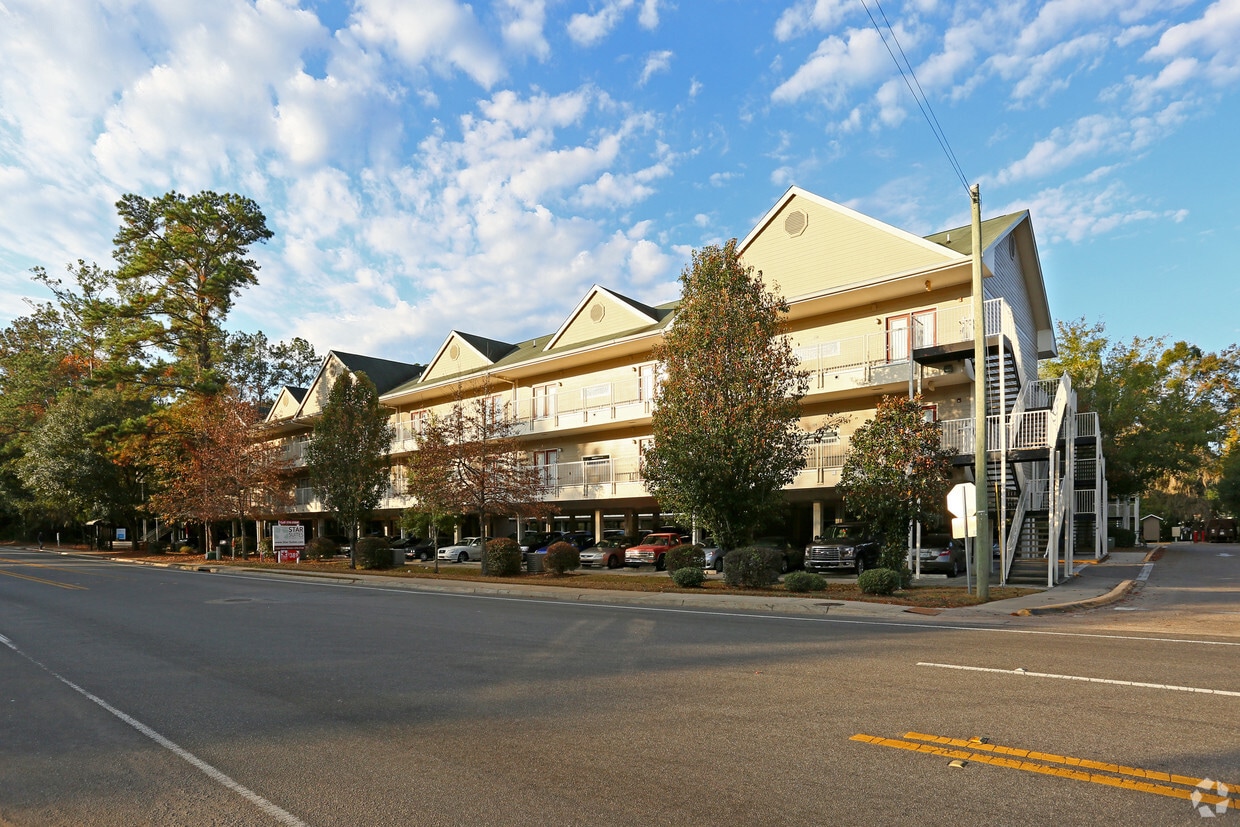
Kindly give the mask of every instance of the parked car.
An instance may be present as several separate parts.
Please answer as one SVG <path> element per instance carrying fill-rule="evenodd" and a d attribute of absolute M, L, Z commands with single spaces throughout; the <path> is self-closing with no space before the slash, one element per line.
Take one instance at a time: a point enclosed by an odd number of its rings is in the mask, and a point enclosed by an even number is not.
<path fill-rule="evenodd" d="M 851 569 L 859 575 L 866 570 L 877 566 L 881 550 L 881 542 L 863 523 L 839 523 L 828 527 L 806 547 L 804 565 L 807 570 L 816 572 L 845 569 Z"/>
<path fill-rule="evenodd" d="M 918 552 L 920 560 L 920 570 L 924 572 L 945 574 L 949 577 L 954 577 L 966 570 L 966 556 L 963 540 L 954 539 L 948 534 L 928 534 L 923 536 Z"/>
<path fill-rule="evenodd" d="M 793 570 L 802 569 L 804 565 L 805 554 L 803 550 L 795 547 L 791 543 L 786 537 L 778 536 L 768 536 L 756 539 L 752 545 L 755 547 L 776 549 L 782 553 L 781 563 L 779 573 L 783 574 Z"/>
<path fill-rule="evenodd" d="M 461 543 L 444 546 L 438 550 L 438 560 L 463 563 L 469 561 L 481 560 L 486 541 L 483 537 L 468 537 L 462 539 Z"/>
<path fill-rule="evenodd" d="M 718 546 L 713 544 L 703 545 L 703 553 L 705 560 L 704 566 L 706 570 L 712 569 L 719 574 L 724 570 L 724 559 L 726 552 Z"/>
<path fill-rule="evenodd" d="M 679 533 L 653 533 L 646 536 L 638 545 L 632 546 L 625 550 L 625 566 L 638 567 L 645 565 L 653 565 L 657 571 L 662 571 L 665 567 L 665 554 L 669 550 L 683 544 L 682 537 Z"/>
<path fill-rule="evenodd" d="M 618 568 L 625 565 L 625 552 L 628 546 L 612 539 L 605 539 L 580 553 L 580 562 L 583 567 L 604 566 L 609 569 Z"/>
<path fill-rule="evenodd" d="M 531 552 L 535 552 L 548 546 L 553 542 L 563 537 L 563 533 L 558 531 L 551 532 L 525 532 L 522 537 L 518 542 L 522 553 Z M 511 539 L 517 539 L 514 535 Z"/>

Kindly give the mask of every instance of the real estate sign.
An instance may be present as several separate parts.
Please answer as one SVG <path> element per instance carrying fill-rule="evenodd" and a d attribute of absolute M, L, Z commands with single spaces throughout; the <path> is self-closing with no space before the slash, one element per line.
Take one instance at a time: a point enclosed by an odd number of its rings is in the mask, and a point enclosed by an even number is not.
<path fill-rule="evenodd" d="M 297 521 L 280 521 L 272 527 L 272 547 L 276 554 L 277 558 L 280 562 L 295 562 L 305 545 L 305 527 Z"/>

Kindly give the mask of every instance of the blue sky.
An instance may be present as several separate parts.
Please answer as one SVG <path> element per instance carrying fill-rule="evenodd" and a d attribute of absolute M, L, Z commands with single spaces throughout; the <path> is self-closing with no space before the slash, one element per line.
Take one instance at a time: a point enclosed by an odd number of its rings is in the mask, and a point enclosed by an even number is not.
<path fill-rule="evenodd" d="M 553 331 L 594 282 L 652 304 L 676 298 L 678 276 L 693 248 L 743 235 L 792 183 L 920 235 L 968 223 L 968 199 L 865 10 L 889 22 L 968 180 L 981 185 L 984 216 L 1030 209 L 1055 317 L 1104 322 L 1112 337 L 1163 336 L 1218 350 L 1240 340 L 1240 167 L 1235 160 L 1240 72 L 1240 0 L 1052 0 L 1045 2 L 762 2 L 483 0 L 301 0 L 0 0 L 0 324 L 30 311 L 23 299 L 46 299 L 28 273 L 37 264 L 55 273 L 79 257 L 109 265 L 119 196 L 210 189 L 246 194 L 260 204 L 276 237 L 256 249 L 261 283 L 240 297 L 229 327 L 405 361 L 426 361 L 452 328 L 514 342 Z"/>

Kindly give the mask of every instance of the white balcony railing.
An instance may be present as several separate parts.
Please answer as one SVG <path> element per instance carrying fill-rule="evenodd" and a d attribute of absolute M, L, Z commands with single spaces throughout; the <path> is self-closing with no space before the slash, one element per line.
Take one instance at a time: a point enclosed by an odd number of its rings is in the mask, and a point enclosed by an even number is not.
<path fill-rule="evenodd" d="M 906 381 L 910 356 L 910 341 L 914 349 L 972 342 L 974 337 L 974 322 L 971 304 L 959 304 L 911 316 L 911 326 L 822 342 L 797 348 L 793 350 L 802 368 L 810 373 L 811 390 L 833 390 L 849 386 L 867 386 Z M 987 337 L 1003 332 L 1019 350 L 1014 319 L 1006 302 L 994 298 L 984 304 Z"/>

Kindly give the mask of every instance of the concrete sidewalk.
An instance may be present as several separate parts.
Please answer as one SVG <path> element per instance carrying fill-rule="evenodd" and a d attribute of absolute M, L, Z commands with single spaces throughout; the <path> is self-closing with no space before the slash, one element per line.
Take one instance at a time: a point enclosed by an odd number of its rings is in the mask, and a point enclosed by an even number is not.
<path fill-rule="evenodd" d="M 836 600 L 823 596 L 788 597 L 647 592 L 564 587 L 522 583 L 492 583 L 392 577 L 360 571 L 320 572 L 261 569 L 230 566 L 227 571 L 291 578 L 314 578 L 341 583 L 434 592 L 596 604 L 616 604 L 696 610 L 733 611 L 885 618 L 936 617 L 947 620 L 1059 614 L 1090 609 L 1120 601 L 1142 581 L 1138 580 L 1149 551 L 1113 551 L 1104 561 L 1080 563 L 1074 576 L 1054 587 L 1024 596 L 975 606 L 945 609 L 926 609 L 881 603 Z M 147 565 L 206 571 L 224 570 L 210 563 L 188 564 L 125 560 L 97 552 L 58 552 Z"/>

